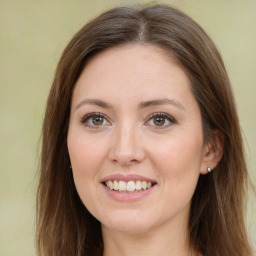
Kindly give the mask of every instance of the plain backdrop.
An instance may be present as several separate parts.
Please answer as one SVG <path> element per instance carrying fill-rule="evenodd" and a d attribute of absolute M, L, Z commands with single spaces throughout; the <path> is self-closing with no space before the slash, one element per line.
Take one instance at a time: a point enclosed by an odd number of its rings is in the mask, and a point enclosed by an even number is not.
<path fill-rule="evenodd" d="M 40 133 L 47 97 L 58 60 L 64 48 L 74 34 L 91 18 L 111 7 L 124 4 L 143 4 L 147 1 L 81 0 L 70 1 L 60 0 L 0 0 L 0 256 L 30 256 L 35 255 L 34 239 L 35 221 L 35 199 L 37 180 L 38 163 L 40 155 Z M 249 170 L 253 181 L 256 181 L 255 167 L 256 163 L 256 40 L 256 0 L 181 0 L 177 1 L 161 1 L 177 7 L 187 13 L 201 25 L 213 39 L 222 55 L 232 82 L 244 136 Z M 248 212 L 248 229 L 254 244 L 256 240 L 256 214 L 255 199 L 250 198 Z"/>

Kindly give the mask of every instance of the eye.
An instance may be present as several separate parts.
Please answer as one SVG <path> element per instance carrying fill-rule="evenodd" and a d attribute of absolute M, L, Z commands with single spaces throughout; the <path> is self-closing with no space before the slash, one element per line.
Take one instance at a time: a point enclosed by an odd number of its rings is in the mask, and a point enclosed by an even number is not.
<path fill-rule="evenodd" d="M 104 114 L 98 113 L 92 113 L 88 114 L 82 118 L 81 123 L 91 128 L 99 128 L 103 126 L 110 125 L 110 123 L 107 119 Z"/>
<path fill-rule="evenodd" d="M 152 114 L 146 123 L 147 125 L 154 126 L 158 128 L 164 128 L 168 127 L 172 124 L 176 123 L 175 119 L 173 118 L 169 115 L 165 113 L 154 113 L 156 114 Z"/>

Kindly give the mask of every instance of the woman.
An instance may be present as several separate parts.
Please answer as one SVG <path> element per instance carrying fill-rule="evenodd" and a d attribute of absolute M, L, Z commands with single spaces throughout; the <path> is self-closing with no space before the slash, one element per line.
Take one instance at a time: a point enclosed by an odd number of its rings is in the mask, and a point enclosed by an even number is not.
<path fill-rule="evenodd" d="M 245 228 L 243 210 L 248 179 L 238 119 L 230 84 L 221 58 L 213 43 L 197 23 L 176 9 L 163 5 L 154 5 L 142 9 L 120 8 L 109 10 L 90 22 L 77 33 L 65 49 L 58 65 L 48 102 L 44 122 L 40 181 L 38 191 L 38 233 L 37 242 L 39 255 L 156 255 L 159 251 L 162 255 L 245 256 L 253 255 Z"/>

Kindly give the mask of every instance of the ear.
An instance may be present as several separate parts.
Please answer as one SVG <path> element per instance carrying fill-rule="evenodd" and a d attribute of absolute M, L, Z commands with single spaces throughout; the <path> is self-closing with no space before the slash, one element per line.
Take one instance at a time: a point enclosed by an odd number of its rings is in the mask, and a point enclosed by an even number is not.
<path fill-rule="evenodd" d="M 208 167 L 212 170 L 217 166 L 223 155 L 224 142 L 224 138 L 223 134 L 219 131 L 218 130 L 214 130 L 209 137 L 205 143 L 204 148 L 203 146 L 202 159 L 200 169 L 200 173 L 203 174 L 207 174 L 208 172 Z"/>

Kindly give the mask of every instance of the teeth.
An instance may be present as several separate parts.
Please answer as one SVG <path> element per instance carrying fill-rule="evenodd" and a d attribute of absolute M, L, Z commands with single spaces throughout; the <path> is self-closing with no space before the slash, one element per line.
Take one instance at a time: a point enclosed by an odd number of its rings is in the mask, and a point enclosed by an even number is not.
<path fill-rule="evenodd" d="M 114 185 L 112 181 L 108 181 L 108 186 L 112 191 L 114 189 Z"/>
<path fill-rule="evenodd" d="M 119 191 L 126 191 L 126 186 L 127 188 L 126 184 L 127 183 L 123 181 L 119 181 Z"/>
<path fill-rule="evenodd" d="M 137 191 L 141 190 L 142 186 L 141 181 L 136 181 L 136 189 Z"/>
<path fill-rule="evenodd" d="M 109 181 L 105 182 L 105 184 L 109 189 L 122 192 L 131 192 L 144 190 L 148 189 L 154 185 L 150 182 L 142 181 L 132 181 L 132 180 L 127 182 L 123 181 L 119 181 L 113 180 L 115 181 Z"/>
<path fill-rule="evenodd" d="M 143 190 L 146 190 L 147 188 L 147 183 L 148 182 L 144 181 L 143 180 L 142 185 Z"/>
<path fill-rule="evenodd" d="M 114 181 L 113 186 L 114 191 L 115 190 L 119 190 L 119 185 L 117 181 Z"/>
<path fill-rule="evenodd" d="M 135 188 L 135 182 L 133 181 L 129 181 L 126 185 L 126 190 L 130 192 L 136 191 L 135 190 L 136 186 Z"/>

